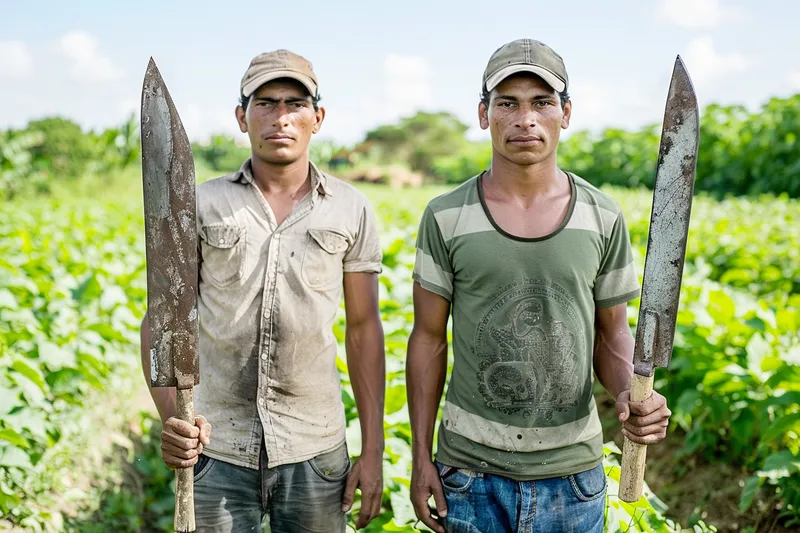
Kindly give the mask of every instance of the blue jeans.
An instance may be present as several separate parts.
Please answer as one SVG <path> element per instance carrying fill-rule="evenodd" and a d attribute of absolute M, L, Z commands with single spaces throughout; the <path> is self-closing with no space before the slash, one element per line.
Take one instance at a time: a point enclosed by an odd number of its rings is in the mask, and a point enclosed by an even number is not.
<path fill-rule="evenodd" d="M 443 523 L 447 533 L 602 533 L 604 526 L 606 480 L 603 465 L 572 475 L 533 481 L 518 482 L 502 476 L 455 469 L 436 462 L 445 495 L 448 511 Z"/>
<path fill-rule="evenodd" d="M 270 531 L 274 533 L 341 533 L 345 532 L 345 515 L 341 508 L 346 479 L 352 467 L 346 444 L 342 444 L 339 448 L 301 463 L 282 465 L 269 470 L 266 466 L 266 456 L 262 446 L 261 468 L 256 470 L 238 466 L 202 455 L 195 467 L 194 485 L 196 533 L 237 533 Z"/>

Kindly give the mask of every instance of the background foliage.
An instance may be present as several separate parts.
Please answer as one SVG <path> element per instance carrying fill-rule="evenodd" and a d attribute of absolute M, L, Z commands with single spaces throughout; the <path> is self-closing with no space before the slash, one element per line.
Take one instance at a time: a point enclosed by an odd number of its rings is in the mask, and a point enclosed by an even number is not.
<path fill-rule="evenodd" d="M 32 122 L 25 129 L 0 132 L 0 248 L 0 525 L 40 531 L 170 531 L 174 478 L 159 459 L 159 430 L 139 367 L 138 326 L 146 303 L 138 123 L 134 119 L 102 132 L 85 132 L 68 119 L 53 117 Z M 720 530 L 757 531 L 767 521 L 788 529 L 800 526 L 800 236 L 792 229 L 800 218 L 800 150 L 797 145 L 800 96 L 768 101 L 757 114 L 738 107 L 710 106 L 703 111 L 700 160 L 672 367 L 656 374 L 656 388 L 668 397 L 673 413 L 669 447 L 660 448 L 664 463 L 658 491 L 632 506 L 615 498 L 619 435 L 607 415 L 608 531 L 674 531 L 680 524 L 708 531 L 707 522 L 720 524 Z M 381 277 L 381 304 L 388 358 L 384 511 L 369 531 L 411 531 L 415 521 L 409 500 L 410 438 L 403 367 L 406 343 L 412 320 L 410 275 L 414 259 L 413 244 L 420 213 L 429 199 L 489 166 L 492 146 L 465 139 L 466 126 L 447 113 L 420 113 L 369 132 L 361 143 L 351 147 L 316 140 L 310 149 L 315 162 L 343 177 L 370 182 L 369 176 L 395 176 L 400 168 L 432 186 L 399 192 L 393 188 L 359 184 L 372 201 L 380 220 L 385 270 Z M 636 131 L 574 132 L 559 148 L 562 165 L 601 186 L 623 205 L 640 274 L 646 248 L 652 186 L 659 131 L 655 125 Z M 739 473 L 742 483 L 729 488 L 733 508 L 714 511 L 700 493 L 694 512 L 674 515 L 700 471 L 693 465 Z M 193 145 L 200 180 L 238 169 L 249 150 L 223 135 Z M 340 358 L 350 449 L 357 456 L 360 439 L 346 365 Z M 630 324 L 635 329 L 639 301 L 629 305 Z M 343 313 L 336 327 L 343 359 Z"/>

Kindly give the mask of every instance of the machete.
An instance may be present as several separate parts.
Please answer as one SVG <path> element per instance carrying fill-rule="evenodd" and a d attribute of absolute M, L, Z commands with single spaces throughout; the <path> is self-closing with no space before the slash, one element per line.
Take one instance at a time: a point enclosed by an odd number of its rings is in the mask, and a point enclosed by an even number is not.
<path fill-rule="evenodd" d="M 644 401 L 652 394 L 655 366 L 668 368 L 671 359 L 693 195 L 699 139 L 699 113 L 695 91 L 682 59 L 678 56 L 675 63 L 667 98 L 654 186 L 651 216 L 633 358 L 634 362 L 630 400 L 634 402 Z M 623 448 L 619 494 L 623 501 L 633 502 L 641 498 L 647 446 L 632 442 L 626 436 Z"/>
<path fill-rule="evenodd" d="M 197 305 L 197 247 L 195 175 L 192 152 L 189 141 L 172 100 L 155 62 L 151 57 L 144 77 L 141 105 L 141 132 L 145 230 L 146 235 L 147 309 L 150 333 L 151 387 L 176 387 L 179 418 L 194 426 L 193 386 L 200 384 L 196 346 L 198 334 Z M 176 469 L 176 496 L 174 526 L 177 533 L 195 532 L 193 481 L 193 467 Z"/>

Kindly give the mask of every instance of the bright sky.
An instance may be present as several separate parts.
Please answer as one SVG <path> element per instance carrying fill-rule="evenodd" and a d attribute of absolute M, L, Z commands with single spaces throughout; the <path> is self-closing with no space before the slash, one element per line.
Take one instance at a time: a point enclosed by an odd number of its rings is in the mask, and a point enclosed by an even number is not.
<path fill-rule="evenodd" d="M 781 0 L 591 0 L 495 2 L 412 0 L 400 2 L 333 1 L 257 2 L 242 0 L 225 2 L 140 0 L 136 2 L 87 1 L 0 0 L 0 128 L 21 127 L 34 118 L 57 114 L 72 118 L 88 129 L 116 125 L 139 106 L 142 77 L 151 54 L 155 58 L 191 139 L 202 140 L 215 131 L 239 135 L 234 114 L 240 79 L 251 58 L 261 52 L 285 47 L 310 59 L 317 73 L 327 117 L 320 136 L 344 143 L 357 142 L 368 129 L 420 110 L 449 110 L 472 127 L 471 138 L 487 138 L 477 125 L 477 103 L 483 69 L 492 52 L 507 41 L 526 36 L 546 42 L 563 56 L 568 70 L 573 107 L 572 131 L 613 126 L 634 127 L 661 120 L 674 58 L 680 53 L 694 81 L 701 105 L 742 103 L 755 110 L 772 96 L 785 97 L 800 91 L 800 36 L 800 2 Z"/>

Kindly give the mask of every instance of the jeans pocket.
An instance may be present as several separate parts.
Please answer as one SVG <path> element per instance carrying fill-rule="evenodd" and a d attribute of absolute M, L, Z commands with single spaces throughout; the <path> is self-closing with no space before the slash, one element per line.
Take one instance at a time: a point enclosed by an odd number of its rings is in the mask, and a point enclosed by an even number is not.
<path fill-rule="evenodd" d="M 480 533 L 480 530 L 472 524 L 464 520 L 457 519 L 446 517 L 443 522 L 446 533 Z"/>
<path fill-rule="evenodd" d="M 333 482 L 339 482 L 345 479 L 350 472 L 352 465 L 346 444 L 344 444 L 332 451 L 321 454 L 309 460 L 308 462 L 313 471 L 321 478 L 326 481 Z"/>
<path fill-rule="evenodd" d="M 452 493 L 463 493 L 468 491 L 473 482 L 475 476 L 465 473 L 459 469 L 437 463 L 437 469 L 439 473 L 440 482 L 445 490 Z"/>
<path fill-rule="evenodd" d="M 206 475 L 206 474 L 210 469 L 213 463 L 213 459 L 203 454 L 201 454 L 198 459 L 193 468 L 193 481 L 196 482 Z"/>
<path fill-rule="evenodd" d="M 575 495 L 580 501 L 591 501 L 600 498 L 605 492 L 607 484 L 604 467 L 601 463 L 595 468 L 568 476 L 569 481 Z"/>

